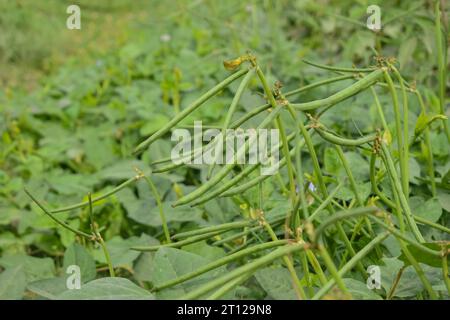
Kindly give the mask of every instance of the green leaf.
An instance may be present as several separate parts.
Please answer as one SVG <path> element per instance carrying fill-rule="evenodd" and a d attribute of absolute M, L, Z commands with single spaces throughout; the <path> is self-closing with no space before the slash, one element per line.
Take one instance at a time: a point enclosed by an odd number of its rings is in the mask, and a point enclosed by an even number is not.
<path fill-rule="evenodd" d="M 49 299 L 57 299 L 57 296 L 67 290 L 67 283 L 66 285 L 67 277 L 65 276 L 41 280 L 35 281 L 28 284 L 27 289 L 32 292 L 42 297 Z"/>
<path fill-rule="evenodd" d="M 409 199 L 410 205 L 414 215 L 421 217 L 430 221 L 434 222 L 438 221 L 442 214 L 442 208 L 438 199 L 436 198 L 432 198 L 426 201 L 422 197 L 414 196 Z"/>
<path fill-rule="evenodd" d="M 186 251 L 173 248 L 161 248 L 155 253 L 152 269 L 153 284 L 157 286 L 182 275 L 196 270 L 211 261 L 199 255 Z M 184 282 L 176 287 L 163 290 L 159 293 L 158 297 L 163 298 L 176 298 L 178 294 L 183 294 L 199 285 L 200 285 L 206 282 L 210 279 L 216 277 L 225 269 L 222 267 L 208 272 L 191 280 Z"/>
<path fill-rule="evenodd" d="M 382 300 L 382 298 L 372 290 L 367 287 L 367 284 L 357 280 L 350 278 L 344 278 L 343 281 L 345 285 L 348 289 L 351 295 L 353 300 Z"/>
<path fill-rule="evenodd" d="M 199 242 L 193 243 L 182 247 L 182 250 L 196 254 L 201 256 L 211 261 L 222 258 L 226 255 L 225 251 L 221 248 L 216 246 L 212 246 L 207 244 L 206 241 L 201 241 Z"/>
<path fill-rule="evenodd" d="M 410 182 L 415 184 L 419 184 L 419 180 L 416 178 L 420 178 L 421 171 L 420 166 L 416 159 L 414 157 L 410 157 L 408 163 L 409 167 L 409 171 L 410 175 L 409 176 L 409 180 Z"/>
<path fill-rule="evenodd" d="M 15 255 L 11 255 L 0 257 L 0 266 L 4 267 L 5 269 L 18 267 L 19 266 L 23 266 L 23 270 L 26 276 L 27 282 L 54 277 L 55 272 L 54 261 L 50 258 L 40 258 L 29 256 L 22 254 Z"/>
<path fill-rule="evenodd" d="M 117 277 L 113 278 L 108 277 L 95 280 L 85 284 L 79 289 L 68 290 L 57 296 L 57 299 L 66 300 L 153 300 L 154 296 L 146 290 L 138 286 L 129 280 L 124 278 Z"/>
<path fill-rule="evenodd" d="M 0 300 L 12 300 L 21 299 L 25 290 L 26 284 L 26 276 L 21 265 L 16 267 L 7 269 L 0 274 Z"/>
<path fill-rule="evenodd" d="M 414 36 L 404 41 L 403 40 L 399 50 L 398 59 L 400 66 L 401 70 L 406 70 L 405 66 L 411 61 L 412 57 L 417 45 L 417 37 Z"/>
<path fill-rule="evenodd" d="M 96 275 L 96 265 L 94 260 L 84 247 L 79 244 L 75 243 L 67 249 L 64 255 L 63 267 L 65 271 L 70 265 L 76 265 L 80 268 L 81 274 L 81 282 L 85 283 L 95 279 Z"/>
<path fill-rule="evenodd" d="M 412 266 L 406 266 L 401 276 L 396 289 L 394 293 L 394 297 L 405 298 L 411 298 L 424 291 L 423 285 L 416 272 Z M 381 284 L 387 294 L 389 292 L 397 276 L 399 271 L 404 264 L 402 261 L 396 258 L 382 258 L 384 265 L 380 266 L 381 280 Z M 425 274 L 425 276 L 433 286 L 442 284 L 443 282 L 441 269 L 432 267 L 425 264 L 419 263 Z"/>
<path fill-rule="evenodd" d="M 168 123 L 170 119 L 165 115 L 161 114 L 154 114 L 152 117 L 151 121 L 148 121 L 142 128 L 141 126 L 140 132 L 141 136 L 148 136 L 152 134 L 161 128 Z"/>
<path fill-rule="evenodd" d="M 153 253 L 147 252 L 143 252 L 134 263 L 134 273 L 133 275 L 136 280 L 141 281 L 151 281 L 152 279 L 152 272 L 151 267 L 153 263 Z"/>
<path fill-rule="evenodd" d="M 292 300 L 296 299 L 296 294 L 292 285 L 292 281 L 289 272 L 286 268 L 279 266 L 275 267 L 270 267 L 259 270 L 254 274 L 258 282 L 270 297 L 277 300 Z"/>

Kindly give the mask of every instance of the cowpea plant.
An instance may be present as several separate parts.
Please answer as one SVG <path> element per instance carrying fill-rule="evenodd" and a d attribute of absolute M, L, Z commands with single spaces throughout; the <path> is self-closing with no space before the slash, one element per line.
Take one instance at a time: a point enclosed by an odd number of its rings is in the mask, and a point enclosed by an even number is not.
<path fill-rule="evenodd" d="M 92 205 L 118 192 L 138 180 L 145 179 L 156 201 L 163 227 L 164 240 L 158 245 L 132 247 L 134 251 L 167 253 L 172 249 L 180 248 L 202 241 L 226 250 L 227 254 L 223 257 L 153 283 L 145 297 L 167 297 L 167 293 L 188 284 L 177 299 L 216 299 L 225 297 L 243 283 L 251 283 L 251 278 L 269 264 L 286 270 L 286 278 L 294 294 L 299 299 L 381 298 L 390 299 L 394 297 L 405 269 L 411 266 L 415 277 L 419 279 L 422 289 L 416 296 L 426 299 L 442 299 L 450 296 L 450 281 L 448 272 L 449 228 L 414 214 L 409 201 L 410 176 L 409 165 L 410 152 L 418 141 L 424 145 L 431 193 L 434 197 L 439 184 L 434 174 L 430 127 L 434 120 L 445 119 L 443 112 L 434 115 L 427 109 L 419 89 L 405 80 L 397 69 L 395 59 L 388 59 L 377 55 L 375 65 L 367 68 L 338 68 L 304 60 L 306 64 L 337 74 L 323 80 L 285 93 L 278 82 L 272 89 L 255 56 L 249 53 L 224 63 L 224 67 L 233 73 L 182 110 L 164 126 L 139 144 L 133 152 L 136 156 L 144 152 L 152 144 L 178 126 L 185 118 L 235 81 L 242 79 L 219 130 L 236 129 L 258 116 L 263 116 L 256 129 L 273 127 L 279 130 L 281 142 L 277 147 L 282 153 L 278 169 L 286 169 L 287 175 L 264 175 L 260 173 L 260 164 L 211 166 L 208 170 L 207 179 L 188 194 L 180 194 L 172 206 L 202 206 L 213 199 L 229 197 L 239 204 L 244 214 L 240 220 L 171 234 L 167 224 L 161 196 L 151 179 L 152 175 L 177 169 L 184 164 L 171 164 L 171 157 L 153 161 L 151 173 L 145 173 L 136 168 L 136 175 L 105 194 L 94 197 L 89 196 L 88 201 L 52 210 L 45 208 L 28 190 L 27 193 L 40 208 L 58 224 L 83 238 L 97 242 L 103 247 L 111 277 L 115 276 L 108 252 L 92 215 Z M 366 90 L 372 94 L 382 127 L 375 132 L 357 137 L 341 137 L 322 122 L 321 118 L 337 104 Z M 383 243 L 389 237 L 399 249 L 403 265 L 387 285 L 385 292 L 379 289 L 373 293 L 356 285 L 345 276 L 354 271 L 359 283 L 369 281 L 368 266 L 388 255 Z M 346 149 L 357 150 L 370 158 L 370 192 L 368 197 L 358 185 L 345 152 Z M 314 139 L 320 139 L 335 150 L 346 177 L 341 181 L 326 174 L 320 164 L 317 147 Z M 244 93 L 254 79 L 261 85 L 266 103 L 252 109 L 232 123 L 233 116 Z M 286 212 L 278 212 L 268 215 L 264 199 L 263 187 L 268 178 L 278 182 L 288 205 Z M 91 234 L 74 228 L 57 217 L 57 213 L 90 207 Z M 319 87 L 352 79 L 351 85 L 327 97 L 312 101 L 300 101 L 299 96 Z M 422 111 L 412 138 L 408 130 L 408 107 L 411 99 L 417 99 Z M 352 201 L 341 201 L 336 195 L 341 192 L 344 184 L 348 184 L 353 195 Z M 215 139 L 190 153 L 188 158 L 192 159 L 215 146 Z M 378 90 L 387 90 L 392 100 L 391 105 L 381 106 Z M 248 201 L 242 194 L 254 187 L 259 201 Z M 423 233 L 434 229 L 441 238 L 435 242 Z M 440 269 L 438 280 L 430 278 L 429 266 Z M 246 141 L 235 153 L 246 153 L 251 142 Z M 392 125 L 385 113 L 385 108 L 392 108 L 394 117 Z M 99 279 L 85 285 L 85 290 L 89 292 Z M 305 154 L 312 165 L 312 172 L 307 172 Z M 343 243 L 343 252 L 335 252 L 336 243 Z M 61 297 L 76 298 L 81 296 L 67 294 Z M 214 273 L 227 267 L 228 272 Z M 214 274 L 214 279 L 204 277 Z"/>

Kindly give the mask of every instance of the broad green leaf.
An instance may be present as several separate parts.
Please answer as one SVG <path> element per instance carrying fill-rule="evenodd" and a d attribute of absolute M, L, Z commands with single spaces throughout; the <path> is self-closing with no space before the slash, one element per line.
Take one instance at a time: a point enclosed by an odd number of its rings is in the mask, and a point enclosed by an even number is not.
<path fill-rule="evenodd" d="M 398 55 L 398 59 L 400 66 L 401 70 L 406 70 L 406 68 L 409 63 L 413 58 L 413 54 L 416 48 L 417 44 L 417 37 L 413 36 L 403 41 L 400 47 Z"/>
<path fill-rule="evenodd" d="M 217 246 L 212 246 L 207 244 L 206 241 L 201 241 L 189 245 L 183 246 L 182 249 L 183 250 L 199 255 L 211 261 L 219 259 L 225 256 L 226 255 L 225 251 L 221 248 Z"/>
<path fill-rule="evenodd" d="M 153 263 L 153 253 L 149 252 L 143 252 L 134 263 L 134 272 L 133 276 L 136 280 L 141 281 L 151 281 L 152 279 L 152 269 L 151 267 Z"/>
<path fill-rule="evenodd" d="M 439 202 L 444 209 L 449 212 L 450 212 L 450 194 L 444 191 L 439 190 L 437 195 Z"/>
<path fill-rule="evenodd" d="M 179 249 L 171 248 L 161 248 L 155 254 L 153 262 L 152 271 L 153 283 L 157 286 L 182 275 L 193 271 L 210 262 L 211 261 L 199 255 Z M 175 298 L 177 295 L 185 293 L 190 290 L 199 285 L 205 283 L 210 279 L 216 277 L 223 272 L 223 268 L 218 268 L 194 278 L 175 287 L 163 290 L 159 295 L 159 297 L 170 298 Z"/>
<path fill-rule="evenodd" d="M 96 266 L 95 262 L 93 258 L 85 248 L 79 244 L 75 243 L 66 250 L 64 256 L 63 267 L 65 271 L 70 265 L 76 265 L 80 268 L 81 274 L 81 282 L 85 283 L 95 279 L 96 275 Z"/>
<path fill-rule="evenodd" d="M 410 157 L 408 162 L 409 166 L 409 181 L 412 183 L 419 184 L 419 182 L 417 178 L 420 178 L 421 170 L 420 166 L 416 159 L 414 157 Z"/>
<path fill-rule="evenodd" d="M 343 280 L 345 285 L 349 291 L 351 295 L 353 300 L 382 300 L 382 298 L 372 290 L 367 287 L 367 284 L 357 280 L 350 278 L 344 278 Z"/>
<path fill-rule="evenodd" d="M 0 300 L 14 300 L 21 299 L 25 290 L 26 284 L 26 276 L 21 265 L 13 268 L 8 268 L 0 274 Z"/>
<path fill-rule="evenodd" d="M 426 201 L 422 197 L 418 196 L 414 196 L 409 199 L 410 204 L 413 214 L 428 220 L 434 222 L 438 221 L 442 214 L 442 208 L 437 198 L 432 198 Z"/>
<path fill-rule="evenodd" d="M 146 290 L 138 286 L 129 280 L 124 278 L 114 277 L 116 278 L 103 278 L 92 281 L 82 285 L 80 289 L 68 290 L 58 295 L 56 299 L 65 300 L 153 300 L 154 296 Z"/>
<path fill-rule="evenodd" d="M 65 275 L 60 277 L 40 280 L 32 282 L 27 285 L 27 289 L 35 294 L 48 299 L 57 299 L 57 296 L 67 290 L 67 283 L 66 285 L 67 278 Z"/>
<path fill-rule="evenodd" d="M 140 130 L 141 137 L 142 136 L 148 136 L 152 134 L 167 124 L 167 123 L 170 119 L 165 115 L 161 114 L 154 114 L 152 117 L 151 121 L 148 121 Z"/>
<path fill-rule="evenodd" d="M 29 256 L 21 254 L 14 255 L 4 256 L 0 258 L 0 265 L 4 268 L 14 268 L 22 265 L 28 283 L 29 282 L 34 281 L 42 279 L 51 278 L 54 276 L 55 272 L 54 261 L 50 258 L 40 258 Z"/>
<path fill-rule="evenodd" d="M 401 277 L 393 296 L 401 298 L 411 298 L 425 290 L 422 283 L 416 272 L 412 266 L 406 266 L 402 273 Z M 384 265 L 380 266 L 381 278 L 381 284 L 387 293 L 389 292 L 397 276 L 400 269 L 404 264 L 402 261 L 396 258 L 382 258 Z M 419 263 L 420 266 L 424 272 L 425 276 L 431 284 L 433 286 L 443 284 L 442 273 L 442 269 L 432 267 L 425 264 Z"/>
<path fill-rule="evenodd" d="M 268 296 L 276 300 L 293 300 L 297 299 L 295 291 L 292 285 L 292 281 L 289 272 L 286 268 L 279 266 L 275 267 L 270 267 L 258 270 L 255 274 L 255 276 L 258 282 L 266 292 Z"/>

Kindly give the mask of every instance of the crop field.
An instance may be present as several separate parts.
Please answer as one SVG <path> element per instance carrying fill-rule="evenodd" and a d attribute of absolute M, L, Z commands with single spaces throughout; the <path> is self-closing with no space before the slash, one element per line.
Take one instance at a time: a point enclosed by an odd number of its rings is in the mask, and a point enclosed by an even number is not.
<path fill-rule="evenodd" d="M 169 299 L 288 300 L 449 300 L 450 296 L 449 258 L 450 250 L 450 155 L 449 3 L 439 0 L 389 1 L 344 0 L 148 1 L 55 1 L 0 1 L 0 300 L 93 300 L 114 299 L 165 300 Z"/>

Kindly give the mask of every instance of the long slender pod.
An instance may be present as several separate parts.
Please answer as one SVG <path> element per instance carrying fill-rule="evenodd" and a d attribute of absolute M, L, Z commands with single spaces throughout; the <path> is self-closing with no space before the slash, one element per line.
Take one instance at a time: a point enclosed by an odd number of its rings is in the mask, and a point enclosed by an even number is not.
<path fill-rule="evenodd" d="M 148 138 L 139 144 L 135 149 L 133 153 L 138 154 L 145 150 L 148 146 L 168 132 L 169 130 L 185 118 L 199 107 L 205 102 L 214 96 L 223 89 L 227 86 L 234 81 L 247 73 L 250 69 L 243 69 L 236 72 L 228 77 L 220 83 L 215 86 L 191 104 L 185 109 L 178 114 L 163 127 L 153 134 Z"/>

